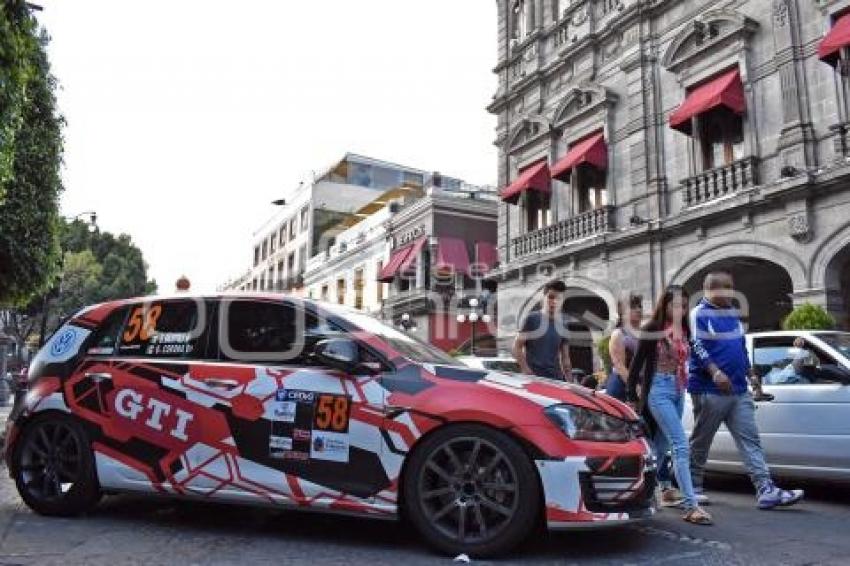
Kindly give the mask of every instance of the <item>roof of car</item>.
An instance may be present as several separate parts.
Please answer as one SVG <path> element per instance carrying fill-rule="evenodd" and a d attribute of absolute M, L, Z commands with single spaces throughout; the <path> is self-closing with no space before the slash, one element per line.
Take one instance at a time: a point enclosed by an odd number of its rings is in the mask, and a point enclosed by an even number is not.
<path fill-rule="evenodd" d="M 308 301 L 318 303 L 319 301 L 305 297 L 301 297 L 281 292 L 234 291 L 222 291 L 213 293 L 195 293 L 177 292 L 170 294 L 164 294 L 141 296 L 131 298 L 108 301 L 103 304 L 123 304 L 139 302 L 149 302 L 167 300 L 190 299 L 242 298 L 273 300 L 283 299 Z"/>
<path fill-rule="evenodd" d="M 811 334 L 847 334 L 847 332 L 831 330 L 791 330 L 789 331 L 764 331 L 748 333 L 749 336 L 756 337 L 772 337 L 797 336 Z"/>

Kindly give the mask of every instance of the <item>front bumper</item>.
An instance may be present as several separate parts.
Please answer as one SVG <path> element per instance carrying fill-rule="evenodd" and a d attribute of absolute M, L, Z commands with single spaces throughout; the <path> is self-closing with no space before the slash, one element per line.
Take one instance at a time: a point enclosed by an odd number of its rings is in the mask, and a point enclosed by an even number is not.
<path fill-rule="evenodd" d="M 644 455 L 626 455 L 598 458 L 582 456 L 570 457 L 563 460 L 536 460 L 543 488 L 546 508 L 546 520 L 550 529 L 565 529 L 609 526 L 648 518 L 654 515 L 657 507 L 655 499 L 656 473 L 651 458 Z"/>

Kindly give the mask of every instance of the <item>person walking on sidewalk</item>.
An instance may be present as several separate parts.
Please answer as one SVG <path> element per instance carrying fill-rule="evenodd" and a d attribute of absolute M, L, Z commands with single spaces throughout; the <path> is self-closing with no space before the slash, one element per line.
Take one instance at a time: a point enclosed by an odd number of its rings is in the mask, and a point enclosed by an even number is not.
<path fill-rule="evenodd" d="M 555 280 L 544 285 L 541 309 L 530 312 L 522 325 L 513 347 L 513 354 L 523 373 L 564 381 L 573 381 L 569 349 L 567 326 L 562 310 L 567 286 L 561 281 Z"/>
<path fill-rule="evenodd" d="M 692 342 L 688 388 L 692 398 L 695 425 L 690 440 L 692 482 L 702 502 L 709 501 L 703 493 L 704 471 L 712 441 L 721 424 L 725 424 L 735 443 L 756 490 L 758 507 L 762 509 L 793 505 L 804 497 L 803 490 L 783 490 L 774 484 L 767 466 L 756 423 L 754 398 L 748 390 L 748 379 L 752 385 L 756 400 L 772 398 L 762 392 L 760 383 L 752 369 L 746 347 L 745 334 L 738 310 L 733 307 L 733 278 L 728 272 L 717 271 L 708 274 L 704 281 L 704 297 L 690 314 Z"/>
<path fill-rule="evenodd" d="M 636 336 L 640 328 L 643 316 L 642 299 L 640 295 L 631 294 L 627 299 L 618 303 L 618 318 L 617 325 L 610 338 L 609 348 L 612 370 L 606 381 L 606 393 L 615 398 L 622 401 L 626 401 L 626 381 L 628 377 L 630 364 L 637 350 L 638 340 Z"/>
<path fill-rule="evenodd" d="M 712 516 L 699 506 L 691 480 L 688 440 L 683 425 L 684 398 L 688 377 L 687 364 L 689 353 L 689 333 L 687 318 L 688 295 L 680 286 L 669 286 L 664 292 L 656 305 L 652 318 L 641 330 L 639 344 L 628 374 L 628 400 L 635 405 L 639 413 L 645 415 L 654 433 L 653 438 L 654 449 L 657 460 L 662 460 L 669 446 L 672 450 L 674 473 L 682 495 L 685 521 L 700 525 L 709 525 L 713 523 Z"/>

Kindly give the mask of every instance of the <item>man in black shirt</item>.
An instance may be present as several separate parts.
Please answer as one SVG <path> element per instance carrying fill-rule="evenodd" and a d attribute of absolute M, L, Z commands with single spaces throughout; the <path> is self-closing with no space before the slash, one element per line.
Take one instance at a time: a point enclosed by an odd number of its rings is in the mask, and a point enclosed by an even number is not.
<path fill-rule="evenodd" d="M 565 381 L 572 381 L 572 368 L 569 353 L 567 326 L 562 311 L 566 287 L 562 281 L 556 280 L 546 284 L 543 290 L 543 299 L 541 309 L 529 313 L 521 327 L 513 348 L 513 354 L 522 369 L 523 373 Z"/>

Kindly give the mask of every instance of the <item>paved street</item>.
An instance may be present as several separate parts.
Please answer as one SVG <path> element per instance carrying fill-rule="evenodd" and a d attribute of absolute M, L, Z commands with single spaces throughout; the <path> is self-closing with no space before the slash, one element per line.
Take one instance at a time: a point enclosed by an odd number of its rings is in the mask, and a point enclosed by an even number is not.
<path fill-rule="evenodd" d="M 311 564 L 322 563 L 425 564 L 450 561 L 432 553 L 402 524 L 308 514 L 125 496 L 107 497 L 92 515 L 75 519 L 56 519 L 37 516 L 22 505 L 4 466 L 0 469 L 0 565 L 57 564 Z M 850 517 L 850 486 L 805 486 L 812 496 L 799 508 L 768 512 L 755 510 L 748 484 L 738 479 L 712 478 L 716 527 L 700 527 L 683 524 L 675 510 L 665 510 L 652 522 L 613 530 L 540 535 L 513 556 L 499 563 L 642 564 L 847 564 L 850 553 L 850 538 L 836 535 Z"/>

